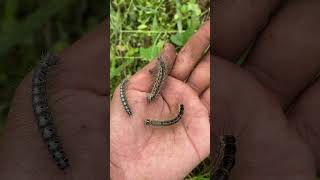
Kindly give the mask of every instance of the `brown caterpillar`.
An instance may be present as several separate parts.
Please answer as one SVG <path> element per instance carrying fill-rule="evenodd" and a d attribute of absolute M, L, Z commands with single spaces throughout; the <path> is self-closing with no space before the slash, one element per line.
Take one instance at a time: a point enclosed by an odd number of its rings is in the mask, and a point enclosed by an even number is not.
<path fill-rule="evenodd" d="M 132 112 L 129 106 L 125 91 L 127 83 L 129 82 L 127 81 L 129 80 L 125 79 L 121 82 L 120 87 L 120 100 L 123 106 L 125 111 L 126 111 L 129 116 L 133 115 L 132 114 Z"/>
<path fill-rule="evenodd" d="M 155 81 L 154 81 L 152 89 L 147 98 L 149 103 L 155 100 L 157 96 L 160 92 L 163 85 L 167 76 L 167 66 L 165 60 L 166 59 L 162 56 L 159 56 L 157 59 L 157 69 L 156 73 L 154 72 L 150 72 L 155 75 Z"/>
<path fill-rule="evenodd" d="M 59 168 L 63 170 L 69 166 L 69 162 L 64 152 L 62 145 L 59 140 L 56 129 L 53 122 L 53 116 L 49 110 L 47 93 L 46 88 L 46 84 L 48 71 L 50 67 L 57 64 L 59 60 L 58 56 L 48 54 L 43 58 L 44 62 L 39 65 L 36 69 L 33 74 L 32 83 L 32 88 L 31 92 L 32 96 L 32 103 L 33 109 L 37 122 L 39 130 L 40 130 L 43 141 L 47 144 L 49 152 Z"/>
<path fill-rule="evenodd" d="M 153 120 L 147 119 L 144 121 L 144 124 L 147 126 L 155 127 L 168 126 L 175 124 L 180 121 L 184 113 L 184 105 L 182 104 L 179 105 L 179 110 L 177 116 L 175 118 L 168 120 L 161 121 L 157 120 Z"/>

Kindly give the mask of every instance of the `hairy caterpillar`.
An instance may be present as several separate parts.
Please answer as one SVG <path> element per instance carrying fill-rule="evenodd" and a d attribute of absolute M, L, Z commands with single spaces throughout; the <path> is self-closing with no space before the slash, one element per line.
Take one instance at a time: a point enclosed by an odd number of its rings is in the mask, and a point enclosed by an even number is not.
<path fill-rule="evenodd" d="M 219 152 L 216 158 L 216 164 L 215 162 L 216 167 L 214 168 L 216 168 L 213 172 L 212 178 L 216 180 L 227 180 L 231 171 L 235 164 L 236 146 L 236 139 L 234 136 L 230 135 L 222 135 L 224 136 L 220 136 L 220 139 Z"/>
<path fill-rule="evenodd" d="M 177 116 L 174 118 L 170 120 L 158 121 L 160 120 L 152 120 L 148 119 L 144 121 L 144 124 L 147 126 L 155 127 L 168 126 L 175 124 L 180 121 L 184 113 L 184 105 L 182 104 L 179 105 L 179 110 Z"/>
<path fill-rule="evenodd" d="M 214 134 L 211 139 L 213 140 L 213 144 L 215 144 L 216 152 L 211 165 L 213 170 L 211 172 L 211 178 L 219 180 L 226 180 L 231 177 L 232 179 L 232 171 L 234 167 L 243 162 L 237 161 L 238 154 L 240 154 L 241 145 L 240 143 L 242 138 L 246 139 L 243 136 L 247 129 L 250 127 L 248 123 L 243 123 L 239 124 L 237 123 L 241 123 L 235 119 L 229 117 L 229 114 L 218 116 L 217 117 L 217 113 L 213 120 L 214 124 L 213 129 Z M 220 106 L 216 106 L 223 112 L 230 112 L 228 104 L 220 104 Z"/>
<path fill-rule="evenodd" d="M 129 106 L 125 91 L 127 83 L 128 83 L 128 80 L 126 79 L 122 81 L 120 85 L 120 99 L 125 111 L 126 111 L 129 116 L 133 115 L 132 114 L 132 112 Z"/>
<path fill-rule="evenodd" d="M 38 125 L 38 127 L 41 133 L 43 141 L 47 144 L 48 150 L 52 157 L 55 161 L 58 167 L 63 170 L 69 166 L 69 162 L 64 152 L 62 145 L 59 140 L 56 129 L 53 122 L 53 116 L 49 110 L 47 93 L 46 88 L 46 84 L 48 71 L 50 67 L 57 64 L 59 60 L 58 56 L 48 54 L 43 58 L 44 62 L 39 65 L 36 69 L 33 74 L 32 81 L 32 103 L 33 109 Z"/>
<path fill-rule="evenodd" d="M 155 81 L 154 81 L 152 89 L 147 98 L 149 103 L 155 100 L 157 96 L 160 92 L 163 85 L 167 76 L 167 66 L 165 60 L 166 59 L 162 56 L 159 56 L 157 59 L 157 69 L 156 73 L 154 72 L 150 72 L 153 73 L 155 77 Z"/>

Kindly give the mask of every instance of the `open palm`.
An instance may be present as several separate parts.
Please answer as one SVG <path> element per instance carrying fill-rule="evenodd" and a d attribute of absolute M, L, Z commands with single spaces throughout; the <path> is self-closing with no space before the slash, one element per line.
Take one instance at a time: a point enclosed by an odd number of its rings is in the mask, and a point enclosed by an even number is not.
<path fill-rule="evenodd" d="M 193 54 L 194 59 L 182 59 L 185 52 L 191 46 L 200 46 L 194 43 L 195 39 L 200 36 L 208 36 L 208 34 L 203 35 L 203 32 L 209 33 L 209 25 L 208 23 L 191 38 L 184 49 L 180 52 L 176 58 L 174 47 L 168 43 L 162 53 L 167 58 L 169 73 L 161 92 L 154 102 L 147 102 L 147 96 L 152 86 L 153 78 L 149 71 L 157 64 L 153 61 L 136 74 L 130 78 L 126 90 L 127 98 L 133 114 L 132 116 L 128 116 L 121 105 L 119 87 L 115 91 L 111 105 L 111 117 L 110 126 L 111 136 L 110 140 L 111 148 L 111 177 L 118 179 L 128 178 L 129 179 L 180 179 L 187 175 L 196 165 L 209 155 L 210 146 L 209 101 L 209 75 L 210 57 L 208 55 L 201 59 L 202 55 L 209 43 L 209 39 L 202 42 L 203 49 L 195 54 Z M 181 120 L 176 125 L 160 128 L 155 128 L 147 127 L 143 124 L 145 119 L 169 119 L 177 115 L 179 103 L 184 105 L 184 113 Z M 189 75 L 188 81 L 184 82 Z M 198 83 L 194 84 L 196 78 Z M 197 61 L 201 61 L 197 66 Z M 181 69 L 183 65 L 185 69 Z"/>

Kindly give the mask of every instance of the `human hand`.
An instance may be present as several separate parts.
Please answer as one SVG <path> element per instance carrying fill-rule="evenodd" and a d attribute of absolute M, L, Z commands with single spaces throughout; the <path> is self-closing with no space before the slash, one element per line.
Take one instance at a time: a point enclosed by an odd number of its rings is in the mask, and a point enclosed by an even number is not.
<path fill-rule="evenodd" d="M 126 93 L 133 115 L 129 116 L 123 108 L 120 99 L 119 86 L 115 91 L 111 104 L 110 119 L 110 131 L 111 135 L 110 140 L 110 155 L 111 179 L 182 179 L 198 164 L 209 155 L 210 147 L 210 126 L 209 122 L 210 102 L 210 53 L 208 53 L 202 58 L 203 53 L 209 45 L 210 35 L 210 25 L 208 21 L 194 34 L 177 56 L 174 47 L 168 43 L 161 54 L 167 59 L 170 71 L 163 88 L 159 95 L 154 102 L 148 103 L 147 96 L 152 84 L 153 78 L 149 71 L 156 65 L 154 60 L 130 78 L 126 89 Z M 184 104 L 184 114 L 180 122 L 173 126 L 161 128 L 151 128 L 144 125 L 144 119 L 160 119 L 177 115 L 178 104 Z"/>
<path fill-rule="evenodd" d="M 107 176 L 107 140 L 108 136 L 107 131 L 107 104 L 109 100 L 107 96 L 107 86 L 106 84 L 107 72 L 106 66 L 107 58 L 106 24 L 105 23 L 63 52 L 61 56 L 61 63 L 53 67 L 49 71 L 47 86 L 50 110 L 53 114 L 55 123 L 66 153 L 70 161 L 70 166 L 64 172 L 59 169 L 49 155 L 46 144 L 43 142 L 33 113 L 31 101 L 31 81 L 32 73 L 28 74 L 17 89 L 8 118 L 7 124 L 4 133 L 1 137 L 0 152 L 0 169 L 1 179 L 9 180 L 44 179 L 77 179 L 81 180 L 96 179 L 105 179 Z"/>
<path fill-rule="evenodd" d="M 213 58 L 213 78 L 216 85 L 213 103 L 213 112 L 216 116 L 216 128 L 212 132 L 221 132 L 225 124 L 229 124 L 230 130 L 239 136 L 239 151 L 236 158 L 236 164 L 231 174 L 231 179 L 315 179 L 315 168 L 319 167 L 320 147 L 317 138 L 320 128 L 318 107 L 320 95 L 318 81 L 311 82 L 316 76 L 320 67 L 319 58 L 319 27 L 318 21 L 320 14 L 318 10 L 319 1 L 288 1 L 271 19 L 267 18 L 280 6 L 280 1 L 260 1 L 254 2 L 249 1 L 218 1 L 216 5 L 216 52 Z M 234 64 L 241 54 L 253 39 L 257 39 L 247 59 L 242 67 Z M 251 8 L 253 4 L 255 8 Z"/>

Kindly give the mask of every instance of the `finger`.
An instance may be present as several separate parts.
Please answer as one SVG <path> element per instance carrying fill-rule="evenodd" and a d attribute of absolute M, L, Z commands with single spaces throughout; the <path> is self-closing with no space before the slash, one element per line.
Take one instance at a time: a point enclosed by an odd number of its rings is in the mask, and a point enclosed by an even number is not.
<path fill-rule="evenodd" d="M 294 106 L 289 113 L 289 119 L 291 124 L 295 127 L 306 144 L 308 144 L 312 151 L 316 162 L 316 166 L 319 170 L 320 166 L 320 145 L 319 141 L 320 133 L 320 125 L 319 118 L 320 114 L 319 110 L 320 104 L 320 81 L 318 80 L 315 84 L 302 95 Z"/>
<path fill-rule="evenodd" d="M 208 88 L 202 93 L 201 98 L 202 103 L 204 104 L 210 114 L 210 87 Z"/>
<path fill-rule="evenodd" d="M 92 31 L 76 42 L 70 47 L 63 51 L 61 55 L 61 59 L 62 63 L 56 66 L 55 70 L 51 73 L 57 78 L 57 81 L 63 83 L 60 85 L 67 89 L 80 89 L 93 92 L 100 95 L 107 95 L 107 87 L 106 83 L 107 75 L 107 57 L 109 56 L 107 53 L 107 27 L 105 22 L 98 26 Z"/>
<path fill-rule="evenodd" d="M 195 90 L 198 94 L 199 95 L 206 89 L 209 87 L 210 83 L 210 52 L 206 54 L 206 56 L 200 62 L 193 71 L 190 76 L 187 82 L 188 85 Z"/>
<path fill-rule="evenodd" d="M 154 80 L 154 79 L 153 75 L 150 74 L 150 70 L 153 70 L 156 66 L 156 59 L 152 61 L 131 77 L 129 81 L 130 85 L 128 83 L 128 87 L 129 89 L 131 88 L 144 92 L 149 92 L 151 86 Z M 167 65 L 167 69 L 168 73 L 170 72 L 175 61 L 176 56 L 176 52 L 174 47 L 172 44 L 168 43 L 167 43 L 161 53 L 161 55 L 165 57 Z"/>
<path fill-rule="evenodd" d="M 320 66 L 320 52 L 318 47 L 320 46 L 320 37 L 319 33 L 320 29 L 320 24 L 318 23 L 320 16 L 320 12 L 318 8 L 320 5 L 320 1 L 289 1 L 289 2 L 278 15 L 271 20 L 270 24 L 265 30 L 262 35 L 258 40 L 254 49 L 247 60 L 246 68 L 254 74 L 260 82 L 261 82 L 275 94 L 281 103 L 284 109 L 292 102 L 299 92 L 301 92 L 316 75 Z"/>
<path fill-rule="evenodd" d="M 192 36 L 181 50 L 178 55 L 175 63 L 172 70 L 171 75 L 176 78 L 183 81 L 186 80 L 198 62 L 204 54 L 206 49 L 208 48 L 210 41 L 210 24 L 208 20 L 207 22 L 203 24 L 193 36 Z"/>
<path fill-rule="evenodd" d="M 254 0 L 256 1 L 248 0 L 235 1 L 233 0 L 217 0 L 214 14 L 213 29 L 215 35 L 214 39 L 215 51 L 215 55 L 222 57 L 229 60 L 236 61 L 241 55 L 244 51 L 255 38 L 262 29 L 263 29 L 269 18 L 279 4 L 280 0 Z"/>

